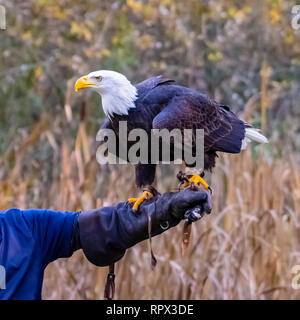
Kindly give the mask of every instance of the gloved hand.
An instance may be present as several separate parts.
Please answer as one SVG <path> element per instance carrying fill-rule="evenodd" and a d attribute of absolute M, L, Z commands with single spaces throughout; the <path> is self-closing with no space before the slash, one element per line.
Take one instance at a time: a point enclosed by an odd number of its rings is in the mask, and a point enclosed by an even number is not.
<path fill-rule="evenodd" d="M 156 196 L 145 201 L 141 204 L 137 213 L 133 213 L 131 206 L 128 202 L 122 203 L 114 207 L 110 207 L 82 212 L 79 217 L 79 230 L 81 246 L 85 254 L 89 261 L 98 266 L 105 266 L 117 261 L 123 256 L 127 248 L 129 248 L 141 241 L 148 239 L 148 217 L 151 216 L 151 235 L 155 236 L 177 225 L 184 217 L 186 211 L 198 206 L 201 213 L 210 213 L 211 209 L 211 202 L 210 195 L 204 191 L 193 191 L 188 188 L 180 192 L 171 192 Z"/>

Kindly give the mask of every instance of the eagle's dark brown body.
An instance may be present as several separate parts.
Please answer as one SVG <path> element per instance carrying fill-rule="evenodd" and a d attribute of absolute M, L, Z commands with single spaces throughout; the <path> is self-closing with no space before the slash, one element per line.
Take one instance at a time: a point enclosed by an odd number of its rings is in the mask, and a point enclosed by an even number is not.
<path fill-rule="evenodd" d="M 221 105 L 195 90 L 173 84 L 172 80 L 164 79 L 160 77 L 153 77 L 136 85 L 138 92 L 138 98 L 135 102 L 136 108 L 130 109 L 128 115 L 113 115 L 110 120 L 105 123 L 103 127 L 111 128 L 118 134 L 119 121 L 127 121 L 128 131 L 138 128 L 144 129 L 150 134 L 151 129 L 166 129 L 171 130 L 177 128 L 182 129 L 204 129 L 204 170 L 211 170 L 215 165 L 216 152 L 238 153 L 241 151 L 242 141 L 245 137 L 245 129 L 249 126 L 244 122 L 239 120 L 235 114 L 231 112 L 229 108 Z M 155 175 L 155 164 L 150 164 L 144 165 L 139 163 L 136 167 L 136 182 L 138 186 L 152 185 Z"/>

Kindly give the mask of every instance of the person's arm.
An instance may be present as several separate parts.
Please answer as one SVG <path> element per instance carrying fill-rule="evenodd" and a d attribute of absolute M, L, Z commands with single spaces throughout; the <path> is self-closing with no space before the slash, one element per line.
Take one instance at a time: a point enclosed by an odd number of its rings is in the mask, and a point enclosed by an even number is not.
<path fill-rule="evenodd" d="M 126 249 L 143 240 L 148 239 L 148 216 L 151 215 L 152 223 L 152 236 L 159 234 L 176 225 L 183 219 L 186 211 L 200 204 L 202 212 L 210 212 L 211 208 L 210 198 L 206 192 L 198 192 L 187 189 L 183 191 L 174 193 L 166 193 L 144 201 L 140 207 L 138 212 L 134 213 L 131 209 L 132 205 L 127 202 L 121 203 L 115 206 L 81 212 L 63 212 L 48 210 L 32 209 L 20 211 L 30 231 L 33 239 L 40 254 L 40 260 L 43 267 L 56 259 L 71 256 L 75 250 L 82 248 L 88 260 L 92 263 L 98 266 L 106 266 L 119 260 L 125 253 Z"/>
<path fill-rule="evenodd" d="M 210 213 L 211 209 L 211 202 L 209 194 L 203 191 L 192 191 L 188 188 L 180 192 L 162 194 L 145 201 L 141 205 L 136 215 L 131 209 L 132 205 L 125 203 L 121 203 L 114 207 L 110 207 L 82 212 L 79 217 L 79 228 L 80 242 L 83 250 L 88 260 L 92 263 L 98 266 L 106 266 L 119 260 L 125 253 L 126 249 L 131 247 L 137 243 L 148 238 L 148 216 L 151 216 L 151 235 L 155 236 L 175 226 L 183 219 L 185 214 L 188 210 L 198 206 L 201 213 Z"/>

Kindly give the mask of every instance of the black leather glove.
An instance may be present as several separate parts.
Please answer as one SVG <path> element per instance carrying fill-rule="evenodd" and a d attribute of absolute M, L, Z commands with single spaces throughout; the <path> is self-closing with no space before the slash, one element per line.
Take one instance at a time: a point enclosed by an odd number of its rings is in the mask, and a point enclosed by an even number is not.
<path fill-rule="evenodd" d="M 106 266 L 119 260 L 124 254 L 127 248 L 129 248 L 141 241 L 148 239 L 148 217 L 151 216 L 151 235 L 155 236 L 175 226 L 183 219 L 187 210 L 197 207 L 199 213 L 210 213 L 211 209 L 211 202 L 210 195 L 204 191 L 193 191 L 188 188 L 180 192 L 171 192 L 156 196 L 143 202 L 140 206 L 139 210 L 136 214 L 131 210 L 132 206 L 127 202 L 121 203 L 114 207 L 110 207 L 82 212 L 79 217 L 79 230 L 81 246 L 85 254 L 89 261 L 98 266 Z"/>

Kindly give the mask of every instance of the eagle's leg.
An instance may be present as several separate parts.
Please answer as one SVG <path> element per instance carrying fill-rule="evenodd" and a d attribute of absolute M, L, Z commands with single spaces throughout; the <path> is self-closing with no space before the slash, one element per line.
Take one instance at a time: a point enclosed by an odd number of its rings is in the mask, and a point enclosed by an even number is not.
<path fill-rule="evenodd" d="M 138 209 L 142 202 L 147 199 L 157 195 L 159 193 L 154 187 L 150 186 L 145 186 L 143 190 L 143 193 L 141 197 L 137 198 L 129 198 L 128 201 L 130 203 L 134 203 L 133 207 L 131 208 L 135 211 L 138 211 Z"/>

